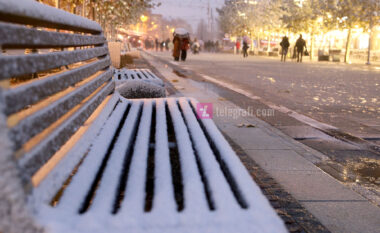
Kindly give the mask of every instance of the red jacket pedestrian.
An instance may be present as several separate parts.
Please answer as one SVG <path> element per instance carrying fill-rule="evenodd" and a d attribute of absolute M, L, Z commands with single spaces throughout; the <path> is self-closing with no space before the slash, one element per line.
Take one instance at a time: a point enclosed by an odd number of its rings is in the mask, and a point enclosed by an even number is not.
<path fill-rule="evenodd" d="M 236 47 L 237 53 L 239 53 L 241 44 L 240 45 L 240 41 L 237 41 L 236 43 Z"/>

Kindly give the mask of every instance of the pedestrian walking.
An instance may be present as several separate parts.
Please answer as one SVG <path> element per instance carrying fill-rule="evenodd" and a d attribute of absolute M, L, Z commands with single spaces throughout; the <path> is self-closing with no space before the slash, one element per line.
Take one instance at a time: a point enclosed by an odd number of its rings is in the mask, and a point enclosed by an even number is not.
<path fill-rule="evenodd" d="M 241 44 L 239 40 L 237 40 L 236 43 L 236 51 L 238 55 L 240 52 L 240 50 Z"/>
<path fill-rule="evenodd" d="M 180 39 L 178 36 L 174 36 L 173 43 L 173 56 L 175 61 L 179 61 L 180 53 L 181 40 Z"/>
<path fill-rule="evenodd" d="M 168 37 L 165 42 L 165 47 L 166 51 L 169 51 L 169 46 L 170 40 Z"/>
<path fill-rule="evenodd" d="M 155 38 L 155 47 L 157 53 L 159 47 L 159 43 L 158 38 Z"/>
<path fill-rule="evenodd" d="M 284 36 L 281 42 L 280 41 L 281 51 L 281 61 L 285 62 L 286 61 L 286 57 L 288 52 L 288 49 L 290 45 L 288 37 Z"/>
<path fill-rule="evenodd" d="M 187 51 L 189 48 L 190 41 L 189 38 L 185 37 L 186 38 L 182 38 L 181 45 L 181 60 L 184 61 L 186 60 L 187 56 Z"/>
<path fill-rule="evenodd" d="M 191 46 L 191 47 L 193 54 L 198 54 L 200 50 L 200 45 L 197 39 L 198 38 L 195 38 Z"/>
<path fill-rule="evenodd" d="M 304 54 L 304 48 L 306 48 L 306 43 L 304 39 L 302 38 L 302 34 L 299 35 L 301 36 L 297 39 L 295 47 L 296 47 L 297 51 L 297 62 L 302 62 L 303 52 Z"/>
<path fill-rule="evenodd" d="M 243 42 L 243 55 L 244 59 L 246 57 L 248 57 L 248 50 L 249 48 L 248 43 L 245 39 Z"/>
<path fill-rule="evenodd" d="M 172 51 L 174 49 L 174 45 L 172 41 L 169 41 L 168 45 L 169 51 Z"/>

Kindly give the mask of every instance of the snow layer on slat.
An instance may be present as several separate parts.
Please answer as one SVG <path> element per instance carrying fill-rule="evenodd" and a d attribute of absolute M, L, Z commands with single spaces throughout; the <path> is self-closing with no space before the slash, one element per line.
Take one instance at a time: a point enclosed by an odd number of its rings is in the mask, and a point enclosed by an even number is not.
<path fill-rule="evenodd" d="M 20 85 L 15 88 L 8 90 L 4 93 L 4 98 L 7 105 L 6 114 L 9 115 L 18 111 L 24 108 L 25 106 L 33 104 L 44 98 L 48 96 L 56 93 L 65 89 L 70 86 L 75 84 L 92 75 L 98 71 L 107 67 L 110 65 L 110 60 L 109 56 L 105 57 L 105 58 L 83 66 L 46 78 L 40 79 Z"/>
<path fill-rule="evenodd" d="M 31 199 L 34 206 L 38 209 L 42 205 L 48 204 L 64 182 L 70 174 L 71 172 L 82 157 L 90 147 L 96 137 L 104 126 L 105 122 L 110 116 L 116 105 L 119 101 L 119 95 L 113 95 L 104 108 L 101 113 L 92 124 L 86 132 L 76 144 L 65 156 L 40 184 L 39 186 L 33 189 L 33 194 Z"/>
<path fill-rule="evenodd" d="M 165 216 L 169 216 L 177 212 L 176 208 L 176 204 L 174 200 L 174 192 L 171 173 L 171 167 L 169 154 L 168 135 L 167 131 L 166 110 L 165 108 L 166 102 L 164 99 L 158 99 L 156 102 L 156 116 L 155 155 L 155 191 L 154 195 L 153 208 L 152 212 L 157 214 L 164 213 Z"/>
<path fill-rule="evenodd" d="M 123 81 L 136 80 L 148 82 L 153 82 L 151 83 L 157 84 L 161 86 L 165 86 L 162 80 L 153 74 L 150 70 L 146 69 L 128 69 L 122 68 L 124 69 L 119 69 L 115 71 L 114 76 L 118 83 L 123 84 Z M 120 75 L 120 80 L 119 78 Z"/>
<path fill-rule="evenodd" d="M 14 55 L 4 56 L 0 56 L 0 70 L 2 71 L 0 74 L 0 80 L 9 79 L 10 77 L 17 76 L 45 71 L 51 69 L 72 64 L 78 62 L 84 61 L 95 57 L 99 57 L 108 54 L 108 48 L 105 46 L 101 47 L 97 47 L 93 48 L 76 50 L 72 51 L 54 52 L 43 54 Z"/>
<path fill-rule="evenodd" d="M 194 148 L 198 151 L 198 155 L 201 161 L 204 171 L 206 178 L 208 179 L 211 190 L 211 195 L 215 205 L 216 211 L 236 211 L 240 207 L 235 199 L 227 182 L 214 155 L 206 138 L 202 130 L 199 125 L 195 116 L 186 99 L 181 99 L 179 102 L 182 109 L 194 144 Z"/>
<path fill-rule="evenodd" d="M 183 181 L 184 195 L 184 212 L 195 213 L 200 213 L 208 211 L 208 206 L 201 179 L 200 175 L 199 175 L 194 153 L 191 143 L 188 131 L 179 111 L 177 104 L 175 99 L 168 99 L 168 103 L 169 109 L 172 119 L 176 137 L 180 160 Z M 200 215 L 197 217 L 202 218 L 202 216 Z"/>
<path fill-rule="evenodd" d="M 86 35 L 45 31 L 18 25 L 6 23 L 0 23 L 0 33 L 3 37 L 0 37 L 0 45 L 2 45 L 2 48 L 41 48 L 64 47 L 76 46 L 97 45 L 103 44 L 107 41 L 103 35 Z"/>
<path fill-rule="evenodd" d="M 97 23 L 88 19 L 67 12 L 47 5 L 42 4 L 32 0 L 20 0 L 14 1 L 4 0 L 0 0 L 0 15 L 7 15 L 11 17 L 25 17 L 48 23 L 54 25 L 66 25 L 72 28 L 79 28 L 85 31 L 92 31 L 101 32 L 102 30 L 101 26 Z"/>
<path fill-rule="evenodd" d="M 23 177 L 27 180 L 29 180 L 31 176 L 49 160 L 54 153 L 60 149 L 63 144 L 67 142 L 67 141 L 88 118 L 99 105 L 114 88 L 114 82 L 110 82 L 100 90 L 89 100 L 82 105 L 80 109 L 75 112 L 72 116 L 60 125 L 42 141 L 29 152 L 22 156 L 19 160 L 19 164 L 23 171 Z"/>
<path fill-rule="evenodd" d="M 260 228 L 264 229 L 268 232 L 286 232 L 285 228 L 281 220 L 271 206 L 269 202 L 262 193 L 259 187 L 253 181 L 248 172 L 228 143 L 211 119 L 201 119 L 204 125 L 211 138 L 219 150 L 222 158 L 228 166 L 232 175 L 235 179 L 240 191 L 248 202 L 249 208 L 249 212 L 251 213 L 256 225 Z M 189 99 L 195 109 L 198 102 L 194 99 Z"/>
<path fill-rule="evenodd" d="M 101 215 L 109 216 L 112 212 L 115 200 L 116 194 L 117 189 L 120 181 L 120 178 L 123 167 L 126 154 L 130 146 L 134 146 L 130 143 L 132 139 L 133 141 L 132 134 L 136 126 L 138 116 L 141 106 L 140 102 L 134 102 L 130 110 L 112 153 L 108 162 L 101 181 L 100 185 L 96 193 L 96 195 L 89 210 L 88 209 L 88 214 L 94 214 L 101 218 Z"/>
<path fill-rule="evenodd" d="M 146 73 L 148 75 L 153 78 L 158 79 L 159 79 L 157 76 L 148 69 L 144 69 L 144 70 Z"/>
<path fill-rule="evenodd" d="M 67 195 L 63 195 L 57 207 L 58 210 L 63 211 L 70 215 L 76 216 L 87 194 L 100 167 L 108 148 L 117 129 L 119 125 L 120 120 L 125 112 L 127 106 L 126 102 L 121 104 L 119 104 L 111 116 L 106 123 L 102 132 L 94 141 L 92 148 L 83 163 L 78 170 L 77 174 L 74 176 L 72 181 L 65 191 Z"/>
<path fill-rule="evenodd" d="M 57 120 L 71 109 L 81 102 L 84 99 L 89 96 L 99 87 L 110 79 L 112 74 L 112 70 L 108 70 L 95 78 L 86 84 L 79 87 L 63 97 L 47 106 L 46 108 L 42 109 L 31 115 L 22 121 L 16 126 L 11 130 L 13 141 L 14 139 L 16 148 L 21 147 L 23 143 L 27 142 L 31 138 L 41 132 L 51 124 Z"/>
<path fill-rule="evenodd" d="M 152 100 L 144 100 L 143 111 L 137 135 L 136 141 L 134 147 L 134 151 L 130 167 L 125 195 L 120 212 L 120 215 L 127 215 L 126 219 L 127 218 L 136 218 L 136 221 L 142 215 L 144 211 L 145 195 L 145 185 L 147 169 L 147 163 L 150 132 L 152 113 Z"/>

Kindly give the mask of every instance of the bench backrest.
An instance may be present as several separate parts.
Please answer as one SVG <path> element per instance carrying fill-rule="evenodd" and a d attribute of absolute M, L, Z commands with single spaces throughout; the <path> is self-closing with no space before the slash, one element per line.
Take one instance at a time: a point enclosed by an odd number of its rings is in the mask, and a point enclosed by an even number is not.
<path fill-rule="evenodd" d="M 70 138 L 110 93 L 114 90 L 113 73 L 110 63 L 108 48 L 100 26 L 95 22 L 31 0 L 0 0 L 0 110 L 5 116 L 9 140 L 13 142 L 13 154 L 22 175 L 22 180 L 25 187 L 29 186 L 32 177 Z"/>

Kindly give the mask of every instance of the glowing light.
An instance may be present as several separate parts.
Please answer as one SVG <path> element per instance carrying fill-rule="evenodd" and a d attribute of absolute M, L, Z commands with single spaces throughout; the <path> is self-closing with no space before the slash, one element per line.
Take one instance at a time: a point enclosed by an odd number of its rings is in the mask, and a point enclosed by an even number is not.
<path fill-rule="evenodd" d="M 148 20 L 148 16 L 142 15 L 141 15 L 140 19 L 143 23 L 147 21 Z"/>

